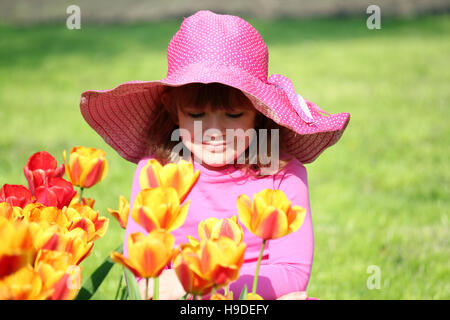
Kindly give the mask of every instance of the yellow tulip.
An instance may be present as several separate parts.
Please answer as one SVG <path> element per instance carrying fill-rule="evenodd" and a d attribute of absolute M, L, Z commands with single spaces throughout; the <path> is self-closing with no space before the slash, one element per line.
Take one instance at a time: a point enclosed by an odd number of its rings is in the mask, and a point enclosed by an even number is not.
<path fill-rule="evenodd" d="M 23 219 L 31 222 L 35 222 L 40 223 L 45 222 L 50 225 L 56 224 L 62 227 L 66 227 L 69 223 L 69 221 L 66 216 L 61 210 L 55 207 L 48 207 L 43 205 L 39 203 L 33 203 L 26 205 L 22 211 Z"/>
<path fill-rule="evenodd" d="M 71 264 L 72 258 L 71 254 L 66 252 L 46 250 L 41 250 L 36 258 L 35 269 L 39 273 L 43 283 L 43 290 L 47 291 L 51 293 L 48 299 L 55 300 L 71 300 L 75 298 L 80 288 L 81 276 L 80 268 Z"/>
<path fill-rule="evenodd" d="M 35 259 L 36 251 L 33 245 L 33 241 L 31 229 L 29 224 L 25 222 L 13 221 L 8 220 L 4 217 L 0 217 L 0 233 L 1 237 L 0 246 L 0 280 L 4 277 L 12 274 L 21 268 L 29 264 Z"/>
<path fill-rule="evenodd" d="M 254 293 L 251 292 L 247 294 L 246 300 L 264 300 L 261 296 L 255 293 Z"/>
<path fill-rule="evenodd" d="M 63 151 L 63 155 L 67 177 L 72 184 L 81 188 L 89 188 L 101 181 L 106 177 L 108 170 L 108 163 L 105 157 L 106 155 L 104 151 L 99 149 L 82 147 L 83 146 L 73 147 L 70 153 L 69 163 L 66 160 L 66 150 Z"/>
<path fill-rule="evenodd" d="M 140 191 L 136 197 L 131 214 L 132 218 L 148 232 L 161 228 L 170 232 L 171 231 L 180 227 L 185 221 L 188 211 L 190 200 L 180 207 L 180 202 L 177 194 L 174 188 L 170 187 L 155 187 L 157 188 L 144 189 Z"/>
<path fill-rule="evenodd" d="M 237 222 L 237 216 L 232 216 L 231 218 L 219 219 L 213 217 L 201 221 L 198 226 L 198 232 L 200 239 L 217 239 L 221 236 L 225 236 L 233 240 L 237 243 L 242 242 L 243 238 L 243 231 L 241 226 Z"/>
<path fill-rule="evenodd" d="M 84 198 L 84 196 L 81 200 L 81 204 L 84 205 L 86 205 L 92 208 L 93 209 L 95 203 L 95 199 L 89 198 Z M 80 203 L 80 194 L 77 192 L 70 202 L 69 206 L 71 206 L 77 203 Z"/>
<path fill-rule="evenodd" d="M 201 266 L 200 249 L 200 245 L 185 244 L 181 246 L 181 251 L 177 254 L 173 260 L 173 267 L 185 291 L 192 294 L 201 296 L 210 293 L 215 284 L 212 280 L 207 278 L 203 271 Z"/>
<path fill-rule="evenodd" d="M 180 160 L 177 164 L 173 163 L 169 163 L 163 166 L 155 159 L 150 159 L 145 166 L 141 170 L 139 178 L 141 189 L 160 187 L 171 187 L 175 188 L 180 200 L 179 200 L 181 204 L 197 182 L 200 174 L 200 170 L 194 171 L 193 164 L 184 160 Z"/>
<path fill-rule="evenodd" d="M 3 217 L 9 220 L 21 220 L 22 218 L 22 209 L 21 207 L 13 206 L 7 202 L 1 202 L 0 205 L 0 217 Z"/>
<path fill-rule="evenodd" d="M 41 276 L 31 265 L 27 265 L 16 272 L 5 278 L 0 280 L 0 300 L 40 300 L 47 299 L 51 294 L 53 290 L 45 290 Z"/>
<path fill-rule="evenodd" d="M 127 200 L 126 198 L 121 195 L 119 198 L 119 206 L 118 210 L 114 210 L 109 208 L 107 209 L 110 214 L 117 220 L 122 228 L 125 229 L 127 225 L 130 208 L 130 204 Z"/>
<path fill-rule="evenodd" d="M 250 231 L 257 236 L 265 240 L 280 238 L 298 230 L 303 223 L 306 212 L 304 208 L 295 205 L 291 207 L 291 203 L 287 198 L 283 191 L 279 190 L 265 189 L 254 195 L 252 203 L 248 196 L 244 194 L 239 196 L 237 200 L 237 207 L 241 223 Z"/>
<path fill-rule="evenodd" d="M 233 292 L 231 291 L 229 291 L 228 295 L 225 295 L 218 293 L 213 294 L 210 298 L 210 300 L 233 300 Z"/>
<path fill-rule="evenodd" d="M 158 229 L 151 232 L 146 236 L 138 232 L 130 234 L 128 240 L 128 249 L 129 257 L 127 258 L 123 255 L 117 252 L 111 252 L 111 259 L 115 262 L 121 264 L 130 270 L 135 276 L 144 278 L 157 277 L 160 275 L 164 268 L 172 258 L 174 252 L 173 247 L 175 240 L 174 236 L 162 229 Z"/>
<path fill-rule="evenodd" d="M 90 206 L 76 203 L 68 207 L 63 208 L 63 211 L 69 221 L 68 230 L 72 230 L 76 228 L 80 228 L 87 232 L 88 236 L 88 241 L 94 241 L 104 236 L 108 228 L 109 224 L 109 219 L 105 217 L 100 216 L 98 211 L 93 210 Z"/>
<path fill-rule="evenodd" d="M 244 260 L 244 255 L 246 247 L 245 243 L 237 243 L 233 240 L 225 236 L 214 239 L 202 240 L 198 245 L 186 244 L 181 247 L 181 251 L 174 259 L 173 265 L 177 275 L 186 292 L 201 295 L 209 293 L 213 286 L 221 287 L 238 278 L 239 271 Z"/>

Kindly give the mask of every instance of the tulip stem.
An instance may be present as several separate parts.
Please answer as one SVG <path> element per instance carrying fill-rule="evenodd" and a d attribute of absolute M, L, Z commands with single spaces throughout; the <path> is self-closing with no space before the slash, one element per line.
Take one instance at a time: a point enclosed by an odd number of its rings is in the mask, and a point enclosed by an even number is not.
<path fill-rule="evenodd" d="M 155 277 L 153 280 L 153 300 L 159 300 L 159 277 Z"/>
<path fill-rule="evenodd" d="M 118 300 L 117 299 L 119 295 L 120 290 L 122 286 L 123 274 L 122 274 L 120 278 L 118 286 L 116 292 L 114 300 Z"/>
<path fill-rule="evenodd" d="M 84 189 L 83 187 L 80 187 L 80 193 L 79 202 L 81 205 L 82 201 L 82 197 Z"/>
<path fill-rule="evenodd" d="M 262 257 L 264 248 L 266 243 L 266 239 L 264 239 L 262 243 L 260 252 L 257 263 L 254 279 L 253 284 L 252 293 L 255 294 L 256 294 L 257 285 L 258 279 L 259 270 Z"/>
<path fill-rule="evenodd" d="M 148 300 L 148 292 L 149 278 L 147 278 L 149 277 L 145 278 L 145 300 Z"/>
<path fill-rule="evenodd" d="M 228 296 L 229 290 L 229 285 L 227 284 L 224 289 L 224 295 L 227 296 Z"/>

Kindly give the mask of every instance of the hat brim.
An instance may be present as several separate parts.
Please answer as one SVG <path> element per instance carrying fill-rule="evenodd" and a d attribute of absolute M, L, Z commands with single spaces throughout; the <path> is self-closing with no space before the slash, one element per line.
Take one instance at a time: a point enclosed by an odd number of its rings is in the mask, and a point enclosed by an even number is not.
<path fill-rule="evenodd" d="M 81 113 L 90 126 L 114 149 L 126 160 L 136 163 L 144 157 L 149 155 L 151 144 L 149 133 L 153 123 L 153 112 L 161 106 L 160 96 L 165 86 L 175 87 L 191 83 L 211 83 L 218 82 L 241 90 L 250 100 L 257 110 L 284 128 L 280 133 L 280 141 L 286 151 L 303 163 L 313 162 L 324 150 L 337 142 L 341 137 L 350 119 L 350 113 L 342 113 L 325 116 L 312 107 L 313 103 L 307 101 L 308 108 L 315 121 L 313 125 L 306 123 L 297 113 L 291 104 L 285 92 L 278 87 L 252 76 L 241 69 L 211 62 L 202 62 L 188 65 L 173 72 L 167 77 L 161 80 L 153 81 L 132 81 L 123 83 L 110 90 L 90 90 L 82 93 L 80 104 Z"/>

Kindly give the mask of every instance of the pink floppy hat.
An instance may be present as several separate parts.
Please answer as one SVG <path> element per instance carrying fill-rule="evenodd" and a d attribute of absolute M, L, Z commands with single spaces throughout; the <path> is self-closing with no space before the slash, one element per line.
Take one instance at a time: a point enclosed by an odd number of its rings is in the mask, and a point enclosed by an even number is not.
<path fill-rule="evenodd" d="M 150 128 L 154 125 L 154 111 L 162 107 L 161 94 L 166 86 L 180 86 L 191 83 L 221 83 L 241 90 L 249 99 L 257 110 L 284 128 L 280 132 L 280 147 L 303 163 L 312 162 L 327 148 L 336 143 L 342 135 L 350 119 L 350 113 L 328 114 L 313 103 L 306 100 L 296 92 L 290 79 L 280 74 L 272 74 L 267 80 L 268 68 L 268 51 L 265 43 L 255 28 L 246 21 L 237 16 L 217 14 L 207 10 L 202 10 L 184 19 L 180 27 L 171 40 L 167 48 L 168 72 L 165 79 L 154 81 L 131 81 L 123 83 L 110 90 L 90 90 L 82 93 L 80 103 L 81 113 L 90 126 L 113 148 L 126 160 L 136 163 L 148 154 L 151 146 Z"/>

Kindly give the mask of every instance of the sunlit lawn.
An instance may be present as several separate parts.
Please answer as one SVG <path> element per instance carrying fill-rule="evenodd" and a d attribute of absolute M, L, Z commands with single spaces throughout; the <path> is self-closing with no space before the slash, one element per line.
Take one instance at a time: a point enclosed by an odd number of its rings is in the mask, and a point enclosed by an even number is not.
<path fill-rule="evenodd" d="M 308 294 L 323 299 L 450 299 L 449 158 L 450 133 L 447 115 L 450 98 L 450 19 L 448 15 L 406 20 L 382 19 L 382 30 L 367 30 L 364 17 L 343 20 L 339 19 L 288 20 L 276 22 L 249 20 L 260 32 L 269 47 L 270 57 L 269 74 L 280 73 L 291 78 L 298 92 L 331 113 L 351 112 L 351 121 L 341 141 L 327 151 L 314 163 L 308 165 L 311 204 L 315 235 L 315 256 Z M 107 179 L 91 190 L 86 190 L 86 196 L 96 198 L 96 208 L 109 217 L 106 208 L 116 208 L 119 194 L 129 197 L 135 166 L 119 157 L 84 121 L 79 110 L 80 93 L 89 89 L 109 89 L 124 81 L 162 79 L 167 71 L 166 50 L 168 42 L 181 23 L 181 19 L 175 21 L 127 26 L 82 26 L 81 30 L 67 31 L 65 24 L 34 27 L 0 27 L 0 184 L 26 184 L 22 169 L 29 156 L 36 151 L 47 150 L 62 161 L 62 151 L 77 145 L 96 147 L 106 151 L 110 166 Z M 84 278 L 123 240 L 123 232 L 116 221 L 112 221 L 105 237 L 95 243 L 93 254 L 82 263 Z M 116 266 L 94 297 L 98 299 L 113 299 L 122 267 Z M 380 289 L 368 290 L 368 266 L 379 266 L 381 273 Z"/>

